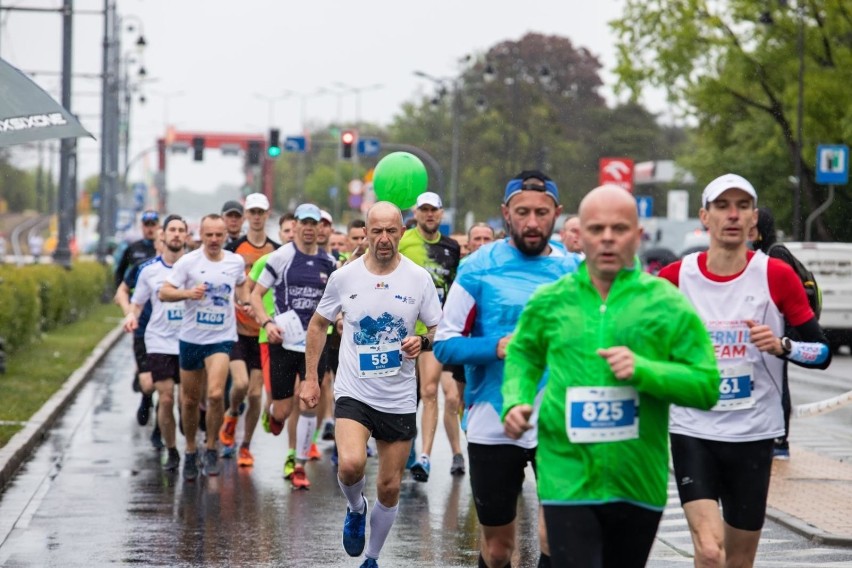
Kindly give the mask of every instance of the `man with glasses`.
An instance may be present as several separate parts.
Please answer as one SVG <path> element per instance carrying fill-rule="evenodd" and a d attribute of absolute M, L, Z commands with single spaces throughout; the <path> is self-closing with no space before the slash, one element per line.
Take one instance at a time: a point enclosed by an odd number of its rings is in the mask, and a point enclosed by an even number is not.
<path fill-rule="evenodd" d="M 235 442 L 235 437 L 240 405 L 247 400 L 245 416 L 244 433 L 237 458 L 238 465 L 242 467 L 251 467 L 254 463 L 254 459 L 249 449 L 252 437 L 260 416 L 263 390 L 263 379 L 259 341 L 259 325 L 254 317 L 249 317 L 237 305 L 236 310 L 238 338 L 230 353 L 230 372 L 232 381 L 230 395 L 229 408 L 224 417 L 219 439 L 223 446 L 223 457 L 233 457 Z M 279 248 L 278 244 L 267 237 L 265 229 L 270 207 L 267 197 L 261 193 L 252 193 L 245 198 L 245 210 L 248 220 L 248 230 L 246 234 L 225 246 L 226 250 L 239 254 L 244 260 L 247 275 L 257 260 Z"/>

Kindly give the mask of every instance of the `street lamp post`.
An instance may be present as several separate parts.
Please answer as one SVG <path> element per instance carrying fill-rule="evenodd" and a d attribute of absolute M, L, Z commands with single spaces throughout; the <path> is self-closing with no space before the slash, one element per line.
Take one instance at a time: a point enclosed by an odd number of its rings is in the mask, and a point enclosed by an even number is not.
<path fill-rule="evenodd" d="M 341 82 L 336 82 L 335 86 L 343 90 L 340 95 L 350 92 L 355 94 L 355 121 L 356 129 L 360 129 L 361 123 L 361 92 L 383 88 L 383 84 L 374 84 L 358 87 L 354 87 Z"/>
<path fill-rule="evenodd" d="M 274 127 L 275 125 L 274 107 L 276 102 L 289 98 L 295 95 L 296 93 L 289 91 L 285 91 L 280 95 L 265 95 L 261 93 L 254 93 L 253 96 L 258 99 L 266 101 L 268 105 L 268 112 L 267 119 L 269 127 Z"/>

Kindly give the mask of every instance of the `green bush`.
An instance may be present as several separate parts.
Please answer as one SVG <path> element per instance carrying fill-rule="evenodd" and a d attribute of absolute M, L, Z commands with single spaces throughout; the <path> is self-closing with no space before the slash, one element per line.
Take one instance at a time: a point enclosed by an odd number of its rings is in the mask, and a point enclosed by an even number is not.
<path fill-rule="evenodd" d="M 70 271 L 56 265 L 12 266 L 0 266 L 0 336 L 6 339 L 6 350 L 11 353 L 39 338 L 42 333 L 58 326 L 76 321 L 100 302 L 104 291 L 109 282 L 109 268 L 95 262 L 75 262 Z"/>

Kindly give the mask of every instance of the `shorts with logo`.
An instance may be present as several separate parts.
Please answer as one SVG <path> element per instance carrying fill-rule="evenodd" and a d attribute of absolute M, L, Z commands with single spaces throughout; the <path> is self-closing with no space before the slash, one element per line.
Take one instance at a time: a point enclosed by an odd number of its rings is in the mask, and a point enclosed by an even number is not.
<path fill-rule="evenodd" d="M 180 383 L 180 377 L 179 372 L 180 368 L 178 355 L 153 353 L 149 353 L 147 356 L 149 370 L 152 374 L 153 380 L 155 382 L 171 379 L 176 383 Z"/>
<path fill-rule="evenodd" d="M 205 369 L 205 359 L 210 356 L 219 353 L 229 354 L 235 341 L 226 341 L 203 345 L 186 342 L 181 340 L 179 343 L 179 360 L 181 369 L 191 371 Z"/>
<path fill-rule="evenodd" d="M 133 341 L 133 348 L 134 356 L 137 367 L 137 372 L 140 373 L 148 372 L 147 355 L 144 337 L 138 337 L 134 336 Z"/>
<path fill-rule="evenodd" d="M 468 442 L 468 450 L 471 487 L 479 521 L 483 526 L 501 526 L 509 524 L 515 519 L 517 512 L 517 502 L 522 490 L 525 475 L 524 471 L 528 463 L 532 465 L 535 474 L 535 448 L 528 449 L 511 444 L 486 445 Z"/>
<path fill-rule="evenodd" d="M 368 429 L 377 441 L 394 442 L 411 440 L 417 435 L 416 413 L 404 414 L 397 414 L 381 412 L 360 401 L 350 397 L 342 396 L 335 400 L 334 415 L 335 419 L 348 419 L 356 421 Z"/>
<path fill-rule="evenodd" d="M 269 344 L 269 361 L 270 389 L 273 400 L 282 400 L 294 397 L 296 376 L 304 379 L 306 367 L 305 358 L 305 353 L 285 349 L 279 344 Z M 325 351 L 323 351 L 317 366 L 319 381 L 321 386 L 326 368 L 326 362 Z"/>
<path fill-rule="evenodd" d="M 258 342 L 258 337 L 239 334 L 237 342 L 234 344 L 230 354 L 230 360 L 233 361 L 239 360 L 244 361 L 248 370 L 258 369 L 262 369 L 260 350 L 260 345 Z"/>
<path fill-rule="evenodd" d="M 677 434 L 671 434 L 671 449 L 677 487 L 682 504 L 701 499 L 708 499 L 721 502 L 725 522 L 734 528 L 751 531 L 760 530 L 764 523 L 771 470 L 774 442 L 773 438 L 749 442 L 727 442 L 708 440 Z"/>

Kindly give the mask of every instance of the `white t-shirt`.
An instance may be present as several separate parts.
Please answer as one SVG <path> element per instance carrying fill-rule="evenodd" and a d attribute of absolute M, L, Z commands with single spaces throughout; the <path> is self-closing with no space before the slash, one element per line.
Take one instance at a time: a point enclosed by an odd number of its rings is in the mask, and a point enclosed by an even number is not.
<path fill-rule="evenodd" d="M 161 256 L 157 256 L 154 260 L 142 267 L 139 273 L 131 302 L 139 306 L 144 306 L 146 302 L 150 300 L 152 305 L 152 313 L 145 330 L 144 340 L 147 353 L 177 355 L 179 352 L 179 341 L 178 336 L 183 317 L 184 307 L 184 302 L 162 302 L 158 296 L 159 291 L 173 267 L 165 264 Z"/>
<path fill-rule="evenodd" d="M 338 370 L 334 385 L 335 400 L 346 395 L 382 412 L 397 414 L 416 413 L 416 395 L 415 360 L 404 358 L 400 350 L 401 341 L 406 337 L 414 334 L 418 318 L 428 327 L 437 325 L 441 317 L 441 308 L 436 289 L 429 272 L 405 257 L 390 275 L 375 275 L 368 271 L 362 257 L 332 273 L 316 312 L 332 322 L 341 310 L 344 316 Z"/>
<path fill-rule="evenodd" d="M 185 342 L 204 345 L 237 340 L 236 321 L 234 310 L 234 289 L 245 281 L 245 263 L 242 256 L 225 250 L 221 261 L 210 261 L 204 253 L 202 247 L 178 259 L 165 281 L 178 288 L 189 289 L 201 283 L 207 286 L 204 297 L 199 300 L 186 300 L 179 339 Z"/>

